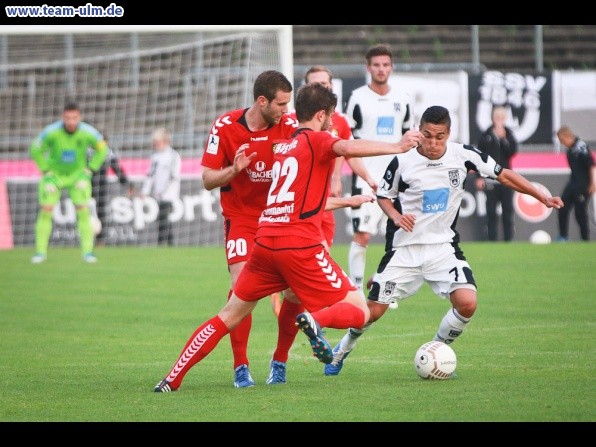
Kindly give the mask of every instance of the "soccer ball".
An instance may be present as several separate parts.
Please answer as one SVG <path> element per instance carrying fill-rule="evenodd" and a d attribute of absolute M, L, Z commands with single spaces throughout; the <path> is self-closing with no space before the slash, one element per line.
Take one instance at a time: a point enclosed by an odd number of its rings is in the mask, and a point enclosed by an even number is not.
<path fill-rule="evenodd" d="M 533 244 L 548 244 L 552 241 L 550 236 L 546 231 L 542 230 L 538 230 L 534 232 L 533 232 L 530 237 L 530 242 Z"/>
<path fill-rule="evenodd" d="M 102 224 L 100 219 L 96 216 L 91 216 L 91 223 L 94 235 L 97 236 L 102 230 Z"/>
<path fill-rule="evenodd" d="M 456 368 L 457 363 L 456 354 L 450 346 L 440 341 L 431 341 L 422 345 L 417 351 L 415 355 L 414 362 L 415 369 L 419 376 L 424 379 L 437 380 L 442 380 L 449 379 Z"/>

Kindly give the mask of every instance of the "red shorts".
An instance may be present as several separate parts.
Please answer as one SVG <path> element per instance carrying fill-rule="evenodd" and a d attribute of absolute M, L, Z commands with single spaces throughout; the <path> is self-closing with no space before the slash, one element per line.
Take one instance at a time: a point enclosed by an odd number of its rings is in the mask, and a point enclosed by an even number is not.
<path fill-rule="evenodd" d="M 307 239 L 293 238 L 292 242 L 296 244 L 296 248 L 286 248 L 288 244 L 287 238 L 281 237 L 261 237 L 254 247 L 250 259 L 242 270 L 234 288 L 234 293 L 241 299 L 245 301 L 256 301 L 271 294 L 290 287 L 308 311 L 313 312 L 336 303 L 344 299 L 349 291 L 357 290 L 341 267 L 333 260 L 322 244 L 317 244 Z M 275 247 L 284 247 L 279 249 Z"/>
<path fill-rule="evenodd" d="M 258 220 L 253 220 L 234 218 L 234 219 L 224 219 L 224 238 L 226 254 L 226 258 L 228 265 L 247 261 L 254 246 L 254 241 L 258 224 Z"/>

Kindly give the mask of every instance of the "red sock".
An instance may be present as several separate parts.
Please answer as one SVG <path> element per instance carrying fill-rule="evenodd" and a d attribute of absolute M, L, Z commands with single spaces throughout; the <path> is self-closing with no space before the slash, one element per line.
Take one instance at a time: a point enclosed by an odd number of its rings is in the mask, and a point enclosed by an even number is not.
<path fill-rule="evenodd" d="M 247 345 L 252 323 L 252 314 L 248 314 L 230 334 L 231 343 L 234 359 L 234 369 L 243 364 L 249 365 L 247 354 Z"/>
<path fill-rule="evenodd" d="M 299 329 L 296 325 L 296 316 L 305 310 L 301 303 L 295 303 L 288 300 L 284 299 L 282 303 L 278 319 L 278 335 L 277 346 L 273 356 L 273 360 L 286 363 L 289 355 L 289 351 L 295 339 Z"/>
<path fill-rule="evenodd" d="M 183 351 L 172 369 L 166 378 L 170 382 L 173 389 L 178 389 L 186 373 L 197 363 L 210 353 L 224 336 L 229 333 L 228 328 L 217 315 L 201 325 L 192 335 L 187 342 Z"/>
<path fill-rule="evenodd" d="M 351 327 L 358 328 L 362 327 L 365 323 L 365 316 L 363 310 L 352 304 L 343 302 L 339 302 L 331 306 L 312 313 L 312 315 L 322 328 L 326 327 L 340 329 L 346 329 Z"/>
<path fill-rule="evenodd" d="M 252 324 L 252 314 L 248 314 L 230 333 L 230 339 L 234 360 L 234 369 L 243 364 L 249 365 L 247 354 L 247 346 Z M 231 296 L 232 291 L 231 289 L 228 294 L 228 301 Z"/>

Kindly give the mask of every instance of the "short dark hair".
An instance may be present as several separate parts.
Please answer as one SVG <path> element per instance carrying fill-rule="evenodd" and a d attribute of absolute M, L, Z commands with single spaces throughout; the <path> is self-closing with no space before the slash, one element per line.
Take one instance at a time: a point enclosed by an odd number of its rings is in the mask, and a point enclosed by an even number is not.
<path fill-rule="evenodd" d="M 320 83 L 312 83 L 303 85 L 299 88 L 296 96 L 295 105 L 296 116 L 299 122 L 303 122 L 311 120 L 317 112 L 323 110 L 328 114 L 332 114 L 337 104 L 337 95 Z"/>
<path fill-rule="evenodd" d="M 275 97 L 278 91 L 289 93 L 293 90 L 292 84 L 283 73 L 275 70 L 269 70 L 261 73 L 255 80 L 253 88 L 253 99 L 256 101 L 259 96 L 264 96 L 268 101 L 272 101 Z"/>
<path fill-rule="evenodd" d="M 420 121 L 420 126 L 421 126 L 427 123 L 439 125 L 446 125 L 449 130 L 451 125 L 451 120 L 449 112 L 445 107 L 436 105 L 427 108 L 423 114 Z"/>
<path fill-rule="evenodd" d="M 80 109 L 78 105 L 75 101 L 67 101 L 65 105 L 63 110 L 66 111 L 80 111 Z"/>
<path fill-rule="evenodd" d="M 366 58 L 367 64 L 370 64 L 372 57 L 379 56 L 388 56 L 393 62 L 393 56 L 391 48 L 388 44 L 377 44 L 371 47 L 370 47 L 366 54 Z"/>

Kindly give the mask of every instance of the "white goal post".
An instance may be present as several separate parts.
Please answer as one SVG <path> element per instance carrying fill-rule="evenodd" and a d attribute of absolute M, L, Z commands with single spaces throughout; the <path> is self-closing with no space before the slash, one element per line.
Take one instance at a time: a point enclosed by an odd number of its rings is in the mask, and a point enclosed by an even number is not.
<path fill-rule="evenodd" d="M 293 81 L 292 25 L 170 25 L 22 26 L 0 26 L 0 250 L 18 246 L 33 246 L 35 221 L 37 213 L 37 185 L 40 175 L 29 154 L 30 141 L 47 125 L 61 118 L 63 105 L 72 99 L 80 105 L 84 120 L 101 131 L 120 160 L 120 164 L 138 192 L 147 171 L 152 148 L 151 133 L 156 127 L 166 127 L 172 134 L 172 145 L 183 158 L 181 197 L 169 217 L 173 224 L 175 245 L 219 245 L 224 242 L 219 203 L 219 191 L 205 191 L 200 176 L 200 159 L 212 120 L 225 111 L 248 106 L 252 103 L 252 85 L 259 72 L 276 68 Z M 157 240 L 157 204 L 151 199 L 129 194 L 112 172 L 108 177 L 106 215 L 103 226 L 106 245 L 155 245 Z M 50 246 L 78 246 L 74 208 L 66 194 L 54 212 L 54 223 Z"/>

